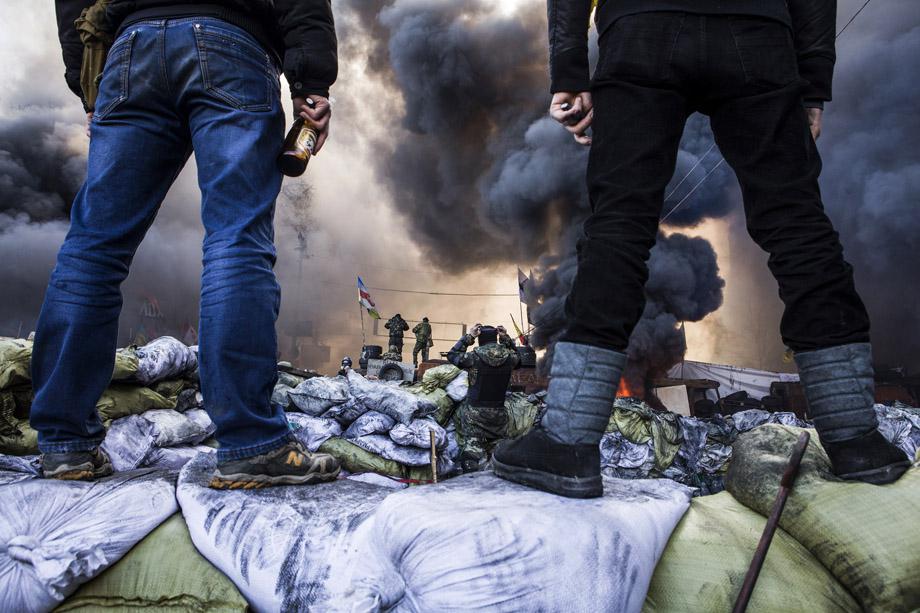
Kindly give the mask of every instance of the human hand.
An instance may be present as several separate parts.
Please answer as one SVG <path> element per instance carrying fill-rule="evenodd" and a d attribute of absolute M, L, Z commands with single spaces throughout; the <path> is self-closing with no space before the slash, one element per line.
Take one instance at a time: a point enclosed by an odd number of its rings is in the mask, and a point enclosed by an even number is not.
<path fill-rule="evenodd" d="M 86 133 L 87 138 L 91 137 L 91 123 L 93 116 L 93 112 L 91 111 L 86 114 L 85 134 Z"/>
<path fill-rule="evenodd" d="M 479 336 L 481 332 L 482 328 L 482 324 L 480 323 L 476 323 L 471 329 L 470 333 L 473 338 L 475 338 Z"/>
<path fill-rule="evenodd" d="M 553 96 L 549 111 L 551 117 L 564 126 L 573 136 L 577 143 L 587 146 L 591 144 L 591 137 L 585 133 L 593 121 L 593 105 L 590 92 L 573 93 L 569 92 L 557 92 Z"/>
<path fill-rule="evenodd" d="M 506 328 L 502 325 L 498 325 L 496 328 L 497 332 L 499 335 L 503 335 L 507 334 Z"/>
<path fill-rule="evenodd" d="M 807 117 L 810 130 L 814 140 L 816 141 L 820 136 L 822 127 L 822 123 L 823 109 L 819 108 L 807 108 Z"/>
<path fill-rule="evenodd" d="M 312 94 L 306 98 L 297 97 L 293 98 L 293 104 L 295 112 L 317 131 L 317 141 L 312 155 L 318 154 L 327 138 L 329 133 L 329 124 L 331 117 L 331 105 L 328 99 L 318 95 Z M 307 101 L 312 101 L 312 107 Z"/>

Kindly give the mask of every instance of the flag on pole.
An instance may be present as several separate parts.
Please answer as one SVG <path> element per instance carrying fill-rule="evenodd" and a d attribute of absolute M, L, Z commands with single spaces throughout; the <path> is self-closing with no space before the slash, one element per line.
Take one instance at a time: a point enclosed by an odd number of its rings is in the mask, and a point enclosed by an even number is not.
<path fill-rule="evenodd" d="M 518 267 L 518 282 L 520 301 L 526 304 L 525 295 L 525 289 L 526 284 L 530 281 L 530 278 Z"/>
<path fill-rule="evenodd" d="M 374 303 L 371 298 L 368 290 L 359 275 L 357 278 L 357 283 L 359 302 L 363 308 L 365 308 L 372 319 L 381 319 Z"/>
<path fill-rule="evenodd" d="M 525 335 L 522 331 L 513 317 L 513 315 L 509 314 L 511 318 L 517 337 L 519 341 L 523 345 L 527 345 L 528 343 L 527 339 Z"/>

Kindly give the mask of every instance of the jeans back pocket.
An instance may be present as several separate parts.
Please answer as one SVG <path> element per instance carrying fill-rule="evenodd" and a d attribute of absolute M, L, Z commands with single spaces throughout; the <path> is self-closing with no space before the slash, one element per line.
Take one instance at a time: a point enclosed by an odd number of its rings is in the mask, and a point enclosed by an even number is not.
<path fill-rule="evenodd" d="M 132 52 L 137 33 L 137 29 L 127 33 L 125 33 L 116 40 L 108 52 L 105 65 L 100 83 L 93 116 L 93 121 L 99 121 L 110 115 L 113 110 L 128 99 L 130 88 L 130 73 Z"/>
<path fill-rule="evenodd" d="M 270 111 L 280 85 L 276 86 L 278 78 L 277 71 L 268 53 L 254 39 L 242 32 L 237 33 L 229 29 L 196 22 L 194 27 L 203 82 L 206 90 L 214 97 L 241 110 L 250 111 Z"/>
<path fill-rule="evenodd" d="M 790 84 L 799 78 L 798 68 L 791 30 L 780 22 L 764 18 L 748 17 L 732 17 L 729 22 L 731 31 L 739 56 L 746 84 L 761 92 L 771 91 Z"/>
<path fill-rule="evenodd" d="M 594 78 L 597 83 L 607 80 L 622 80 L 642 85 L 658 85 L 671 80 L 673 56 L 685 17 L 680 13 L 647 12 L 620 17 L 599 40 L 599 58 Z"/>

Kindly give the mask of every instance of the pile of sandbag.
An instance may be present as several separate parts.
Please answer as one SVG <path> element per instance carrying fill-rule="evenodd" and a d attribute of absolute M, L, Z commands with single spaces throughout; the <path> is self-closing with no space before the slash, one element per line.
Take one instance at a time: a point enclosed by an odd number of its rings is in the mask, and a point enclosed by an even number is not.
<path fill-rule="evenodd" d="M 152 411 L 173 410 L 183 411 L 201 407 L 203 400 L 198 390 L 197 355 L 194 349 L 171 337 L 160 337 L 143 346 L 121 349 L 116 352 L 112 381 L 97 403 L 96 409 L 107 428 L 120 419 Z M 0 454 L 26 455 L 38 453 L 37 435 L 28 422 L 32 399 L 31 374 L 30 370 L 32 342 L 20 339 L 0 338 Z"/>
<path fill-rule="evenodd" d="M 431 478 L 431 447 L 433 438 L 441 476 L 454 471 L 454 461 L 459 453 L 454 434 L 437 422 L 436 415 L 443 413 L 448 419 L 455 403 L 445 389 L 461 377 L 461 371 L 450 365 L 429 370 L 422 381 L 412 386 L 402 386 L 397 383 L 369 380 L 352 369 L 346 376 L 310 378 L 289 389 L 280 390 L 276 386 L 276 396 L 286 398 L 289 421 L 297 438 L 312 451 L 318 450 L 336 457 L 347 471 L 354 473 L 372 472 L 401 478 L 426 480 Z"/>
<path fill-rule="evenodd" d="M 618 478 L 668 478 L 696 488 L 698 495 L 714 494 L 724 490 L 724 479 L 731 462 L 734 443 L 739 434 L 766 424 L 776 424 L 797 427 L 811 427 L 791 412 L 772 412 L 756 409 L 739 412 L 729 416 L 715 415 L 709 418 L 688 417 L 669 412 L 656 411 L 640 400 L 632 398 L 617 398 L 605 435 L 600 442 L 602 465 L 605 473 Z M 882 433 L 913 458 L 920 446 L 920 410 L 899 404 L 891 407 L 879 404 L 875 408 Z"/>

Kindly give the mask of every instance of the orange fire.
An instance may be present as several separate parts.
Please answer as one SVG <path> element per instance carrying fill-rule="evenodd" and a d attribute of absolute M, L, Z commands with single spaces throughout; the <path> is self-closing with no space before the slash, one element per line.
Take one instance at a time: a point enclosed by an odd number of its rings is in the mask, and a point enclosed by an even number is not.
<path fill-rule="evenodd" d="M 619 397 L 625 397 L 642 398 L 644 394 L 640 386 L 632 385 L 629 382 L 626 377 L 622 377 L 620 381 L 616 396 Z"/>

